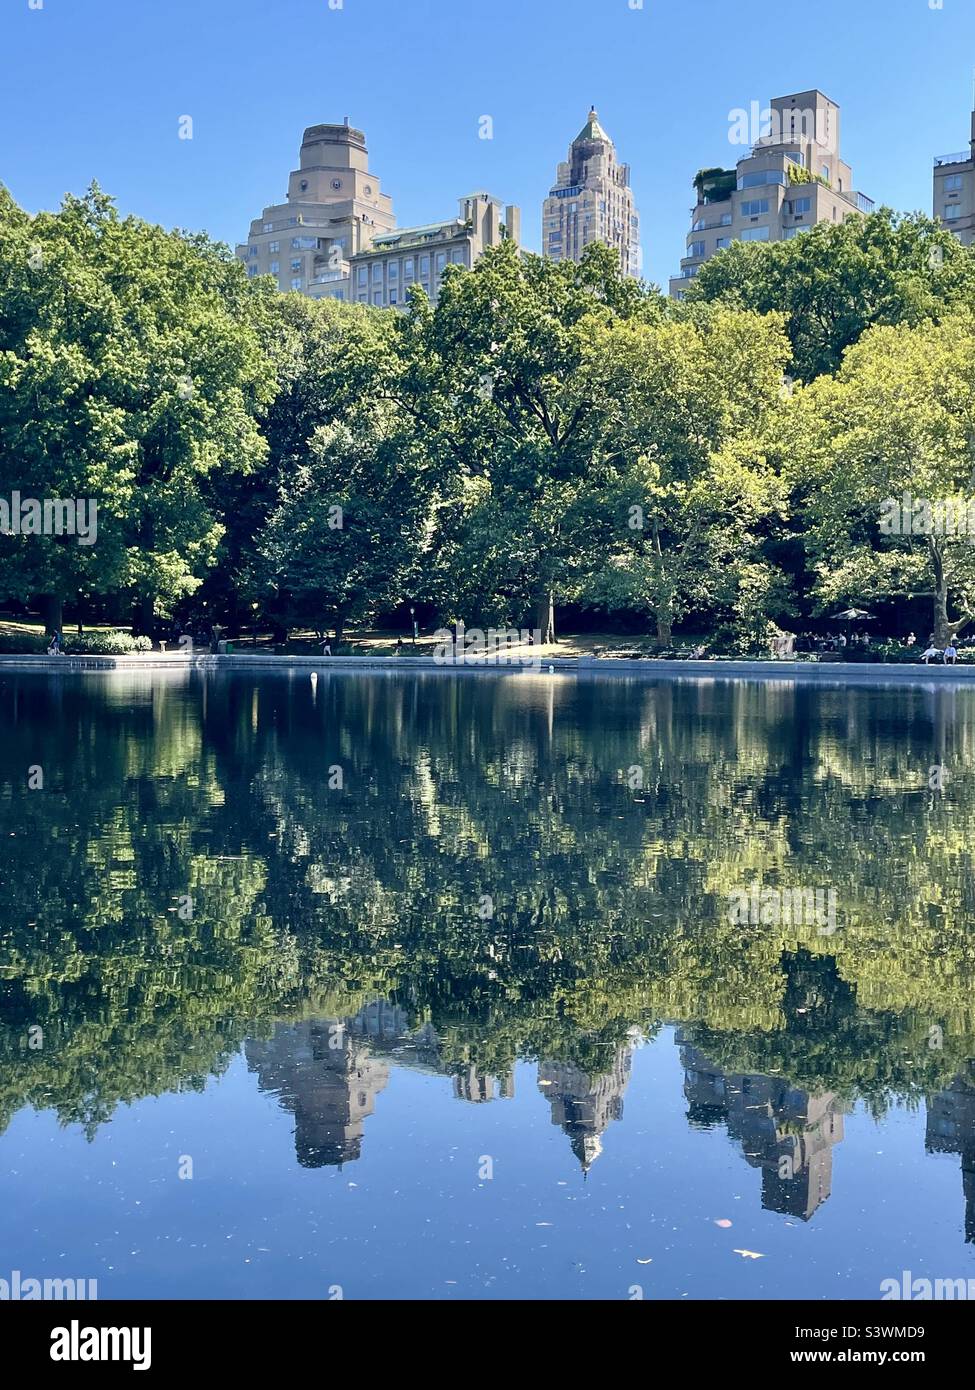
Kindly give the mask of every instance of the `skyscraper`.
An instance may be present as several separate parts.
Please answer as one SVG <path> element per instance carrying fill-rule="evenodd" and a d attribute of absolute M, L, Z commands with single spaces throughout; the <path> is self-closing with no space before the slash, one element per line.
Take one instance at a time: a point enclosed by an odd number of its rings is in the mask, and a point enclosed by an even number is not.
<path fill-rule="evenodd" d="M 765 242 L 792 239 L 821 221 L 841 222 L 854 212 L 870 213 L 875 204 L 853 188 L 853 171 L 840 156 L 840 107 L 816 89 L 773 99 L 768 114 L 769 133 L 757 137 L 750 151 L 733 169 L 703 168 L 694 179 L 698 202 L 691 212 L 692 224 L 679 276 L 671 279 L 670 295 L 681 300 L 688 285 L 706 261 L 736 240 Z"/>
<path fill-rule="evenodd" d="M 391 198 L 381 192 L 378 178 L 370 172 L 364 132 L 349 126 L 347 118 L 343 125 L 317 125 L 304 130 L 298 169 L 290 173 L 286 203 L 265 208 L 262 216 L 252 222 L 247 243 L 236 249 L 250 276 L 271 274 L 282 291 L 294 290 L 315 297 L 349 298 L 349 263 L 353 255 L 371 245 L 375 236 L 396 227 Z"/>
<path fill-rule="evenodd" d="M 570 146 L 567 161 L 559 164 L 556 181 L 543 205 L 543 255 L 549 259 L 579 261 L 586 247 L 593 242 L 603 242 L 618 251 L 622 272 L 636 277 L 640 271 L 639 216 L 634 205 L 629 166 L 618 162 L 614 143 L 600 124 L 596 110 L 592 108 L 584 126 Z"/>

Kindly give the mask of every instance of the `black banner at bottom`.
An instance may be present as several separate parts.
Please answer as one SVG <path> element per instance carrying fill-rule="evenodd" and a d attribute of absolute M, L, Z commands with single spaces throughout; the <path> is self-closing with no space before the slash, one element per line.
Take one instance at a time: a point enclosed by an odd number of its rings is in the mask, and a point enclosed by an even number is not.
<path fill-rule="evenodd" d="M 739 1374 L 761 1365 L 763 1375 L 799 1367 L 870 1366 L 923 1370 L 954 1367 L 971 1347 L 971 1319 L 964 1301 L 862 1302 L 554 1302 L 542 1300 L 503 1304 L 503 1320 L 492 1316 L 500 1301 L 466 1302 L 444 1317 L 453 1300 L 442 1303 L 329 1301 L 315 1302 L 0 1302 L 0 1331 L 21 1375 L 48 1368 L 69 1378 L 80 1371 L 167 1376 L 192 1370 L 256 1373 L 307 1368 L 331 1375 L 346 1361 L 362 1373 L 371 1354 L 384 1347 L 389 1354 L 415 1347 L 417 1335 L 436 1338 L 430 1350 L 475 1349 L 470 1340 L 476 1337 L 476 1369 L 482 1377 L 496 1364 L 510 1377 L 527 1338 L 543 1359 L 553 1354 L 553 1336 L 562 1340 L 577 1372 L 591 1357 L 605 1369 L 606 1354 L 645 1357 L 663 1337 L 673 1356 L 683 1356 L 690 1366 L 724 1368 Z M 410 1319 L 400 1332 L 395 1325 L 399 1310 Z M 380 1342 L 378 1318 L 388 1325 Z"/>

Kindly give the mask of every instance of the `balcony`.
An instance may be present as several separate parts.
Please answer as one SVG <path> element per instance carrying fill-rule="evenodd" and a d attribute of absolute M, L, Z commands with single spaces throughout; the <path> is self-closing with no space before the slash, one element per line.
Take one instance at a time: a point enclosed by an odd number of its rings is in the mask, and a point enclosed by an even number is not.
<path fill-rule="evenodd" d="M 953 153 L 942 156 L 935 157 L 934 162 L 934 167 L 939 168 L 948 165 L 964 163 L 970 162 L 972 158 L 971 150 Z"/>

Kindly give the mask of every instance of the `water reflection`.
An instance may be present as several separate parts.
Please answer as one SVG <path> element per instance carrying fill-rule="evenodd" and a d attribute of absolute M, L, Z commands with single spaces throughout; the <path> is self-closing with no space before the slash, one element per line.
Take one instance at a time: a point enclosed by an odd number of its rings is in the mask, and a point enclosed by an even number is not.
<path fill-rule="evenodd" d="M 761 1170 L 761 1206 L 808 1222 L 829 1198 L 846 1115 L 861 1102 L 879 1122 L 893 1104 L 927 1105 L 927 1151 L 961 1156 L 968 1240 L 975 1238 L 975 952 L 971 951 L 975 885 L 975 691 L 948 688 L 834 689 L 767 683 L 584 681 L 538 677 L 322 677 L 263 678 L 0 680 L 0 840 L 0 1133 L 21 1108 L 50 1109 L 94 1135 L 122 1102 L 203 1085 L 242 1053 L 258 1087 L 294 1116 L 296 1161 L 306 1169 L 356 1162 L 397 1068 L 442 1077 L 458 1101 L 480 1104 L 512 1097 L 516 1061 L 534 1065 L 538 1095 L 584 1173 L 612 1143 L 639 1041 L 677 1023 L 689 1126 L 725 1130 L 747 1164 Z M 728 900 L 739 884 L 836 892 L 839 930 L 825 934 L 815 921 L 729 921 Z M 44 767 L 44 790 L 28 789 L 27 766 Z"/>

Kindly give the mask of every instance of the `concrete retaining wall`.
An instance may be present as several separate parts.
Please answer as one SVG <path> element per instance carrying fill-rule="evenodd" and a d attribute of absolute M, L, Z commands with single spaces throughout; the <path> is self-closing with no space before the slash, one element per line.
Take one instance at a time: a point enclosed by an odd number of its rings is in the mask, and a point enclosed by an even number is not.
<path fill-rule="evenodd" d="M 77 672 L 136 672 L 205 670 L 298 671 L 368 671 L 392 673 L 402 670 L 444 675 L 473 673 L 534 674 L 559 673 L 581 676 L 674 677 L 699 680 L 743 678 L 779 681 L 941 683 L 975 684 L 975 666 L 865 664 L 794 661 L 706 660 L 692 661 L 597 658 L 542 658 L 537 667 L 479 662 L 439 663 L 429 656 L 320 656 L 248 654 L 188 655 L 176 652 L 105 656 L 0 655 L 0 671 L 67 674 Z"/>

